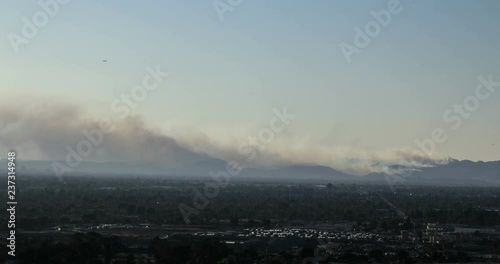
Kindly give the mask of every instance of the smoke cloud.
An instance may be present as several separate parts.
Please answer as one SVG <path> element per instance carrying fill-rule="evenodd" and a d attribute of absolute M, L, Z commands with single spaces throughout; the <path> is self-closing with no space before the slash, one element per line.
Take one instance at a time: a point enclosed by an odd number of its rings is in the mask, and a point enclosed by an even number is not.
<path fill-rule="evenodd" d="M 150 127 L 140 116 L 131 116 L 123 120 L 114 122 L 115 132 L 105 133 L 102 141 L 85 160 L 103 162 L 114 161 L 163 163 L 178 167 L 189 166 L 210 160 L 235 160 L 245 167 L 277 167 L 301 164 L 322 165 L 354 175 L 365 175 L 371 173 L 383 173 L 392 174 L 400 172 L 404 167 L 418 168 L 429 167 L 447 163 L 449 159 L 442 156 L 428 156 L 418 151 L 406 149 L 369 150 L 347 146 L 318 146 L 299 138 L 292 138 L 289 134 L 277 135 L 273 141 L 265 145 L 249 145 L 246 138 L 228 137 L 209 133 L 194 129 L 169 134 L 163 129 Z M 100 117 L 73 104 L 55 103 L 39 103 L 21 110 L 5 104 L 0 108 L 0 151 L 4 153 L 14 148 L 23 159 L 42 160 L 64 160 L 68 147 L 75 148 L 79 142 L 86 139 L 82 131 L 99 128 Z M 255 158 L 251 160 L 240 152 L 242 145 L 255 151 Z"/>

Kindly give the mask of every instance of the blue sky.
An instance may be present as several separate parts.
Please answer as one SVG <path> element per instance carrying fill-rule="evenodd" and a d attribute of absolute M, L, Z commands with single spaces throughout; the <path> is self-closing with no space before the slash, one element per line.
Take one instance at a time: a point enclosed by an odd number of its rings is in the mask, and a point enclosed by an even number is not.
<path fill-rule="evenodd" d="M 266 125 L 272 116 L 272 109 L 285 106 L 298 117 L 285 136 L 293 145 L 293 140 L 305 140 L 312 145 L 361 148 L 376 150 L 391 148 L 415 148 L 414 140 L 429 137 L 432 130 L 439 126 L 447 132 L 448 140 L 437 147 L 437 152 L 461 159 L 499 160 L 500 139 L 500 93 L 494 93 L 455 131 L 441 118 L 445 111 L 474 93 L 479 76 L 493 75 L 493 80 L 500 80 L 500 2 L 493 0 L 401 1 L 402 12 L 393 16 L 391 21 L 360 54 L 353 55 L 351 64 L 347 62 L 338 45 L 343 42 L 353 44 L 355 26 L 362 28 L 373 19 L 369 11 L 387 9 L 387 1 L 243 1 L 220 20 L 211 1 L 110 1 L 73 1 L 61 7 L 59 11 L 19 53 L 15 53 L 6 35 L 10 32 L 20 33 L 24 16 L 30 18 L 41 8 L 36 1 L 10 1 L 0 3 L 0 34 L 4 36 L 0 42 L 0 93 L 14 95 L 20 106 L 30 104 L 31 97 L 83 102 L 84 106 L 106 105 L 141 82 L 147 66 L 159 65 L 171 74 L 167 82 L 135 110 L 155 126 L 166 128 L 178 124 L 213 133 L 214 139 L 234 132 L 237 137 Z"/>

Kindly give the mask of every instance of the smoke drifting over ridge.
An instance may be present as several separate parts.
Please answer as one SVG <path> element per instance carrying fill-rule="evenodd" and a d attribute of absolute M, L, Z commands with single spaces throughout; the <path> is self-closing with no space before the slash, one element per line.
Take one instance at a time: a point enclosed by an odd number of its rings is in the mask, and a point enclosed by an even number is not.
<path fill-rule="evenodd" d="M 147 128 L 140 117 L 132 116 L 120 121 L 111 122 L 115 131 L 110 133 L 104 133 L 100 129 L 101 119 L 87 114 L 82 109 L 72 105 L 59 104 L 52 107 L 44 106 L 27 109 L 22 112 L 9 110 L 10 108 L 0 111 L 0 148 L 5 150 L 14 148 L 19 152 L 20 156 L 29 159 L 64 160 L 69 148 L 75 150 L 80 142 L 88 139 L 85 134 L 94 134 L 97 130 L 102 136 L 102 141 L 95 145 L 93 153 L 89 154 L 86 160 L 95 161 L 133 161 L 166 162 L 180 163 L 184 160 L 195 160 L 200 157 L 194 153 L 178 145 L 175 140 L 151 128 Z"/>
<path fill-rule="evenodd" d="M 306 141 L 292 140 L 279 134 L 275 135 L 275 140 L 263 146 L 253 145 L 244 138 L 227 142 L 221 142 L 221 137 L 197 131 L 187 131 L 183 133 L 168 134 L 158 128 L 149 127 L 140 116 L 131 116 L 121 120 L 113 120 L 114 132 L 103 133 L 102 142 L 94 146 L 92 153 L 83 160 L 103 162 L 112 161 L 163 163 L 178 167 L 191 166 L 207 160 L 235 160 L 244 167 L 277 167 L 304 164 L 327 166 L 353 175 L 365 175 L 369 173 L 384 173 L 391 174 L 398 173 L 402 166 L 415 168 L 430 167 L 447 163 L 447 158 L 436 156 L 425 156 L 420 151 L 404 150 L 386 150 L 378 151 L 358 149 L 350 147 L 318 146 L 310 144 Z M 49 106 L 41 104 L 23 110 L 3 105 L 0 109 L 0 151 L 4 153 L 14 148 L 23 159 L 47 160 L 64 160 L 69 149 L 75 150 L 80 141 L 88 139 L 85 135 L 100 128 L 101 117 L 95 116 L 73 104 L 56 103 Z M 248 153 L 241 153 L 242 147 L 254 153 L 256 158 L 249 159 Z"/>

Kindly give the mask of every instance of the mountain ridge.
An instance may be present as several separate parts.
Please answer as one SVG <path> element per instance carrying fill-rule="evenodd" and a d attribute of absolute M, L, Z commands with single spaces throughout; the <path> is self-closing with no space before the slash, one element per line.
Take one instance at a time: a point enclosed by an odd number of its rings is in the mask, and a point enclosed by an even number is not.
<path fill-rule="evenodd" d="M 315 164 L 297 164 L 273 168 L 246 168 L 233 177 L 245 179 L 285 181 L 338 182 L 375 183 L 387 183 L 391 178 L 394 184 L 424 185 L 477 186 L 500 186 L 500 161 L 486 161 L 452 160 L 447 164 L 415 169 L 398 165 L 398 169 L 407 169 L 405 173 L 391 175 L 383 173 L 373 173 L 363 176 L 351 175 L 329 167 Z M 217 172 L 226 170 L 226 162 L 222 160 L 212 159 L 211 160 L 194 162 L 189 165 L 174 166 L 165 163 L 127 162 L 102 162 L 82 161 L 80 165 L 74 168 L 69 174 L 86 175 L 161 176 L 208 176 L 210 172 Z M 53 161 L 31 160 L 16 160 L 18 174 L 26 174 L 55 175 L 52 167 Z M 0 160 L 0 170 L 7 171 L 7 160 Z M 57 161 L 64 166 L 66 161 Z M 407 172 L 412 169 L 416 171 Z"/>

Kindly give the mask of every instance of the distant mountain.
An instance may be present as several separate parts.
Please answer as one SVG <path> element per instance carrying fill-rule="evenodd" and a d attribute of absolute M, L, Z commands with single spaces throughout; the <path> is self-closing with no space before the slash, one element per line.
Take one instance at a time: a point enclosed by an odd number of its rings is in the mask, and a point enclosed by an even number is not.
<path fill-rule="evenodd" d="M 346 174 L 335 170 L 329 167 L 314 165 L 294 165 L 292 166 L 269 169 L 253 169 L 253 168 L 244 170 L 239 176 L 246 178 L 254 178 L 260 180 L 268 180 L 277 181 L 282 180 L 305 181 L 319 181 L 323 182 L 327 181 L 338 182 L 349 182 L 361 180 L 361 177 Z"/>
<path fill-rule="evenodd" d="M 203 158 L 193 159 L 181 162 L 173 163 L 155 163 L 133 162 L 97 162 L 83 161 L 77 166 L 73 168 L 67 165 L 65 161 L 50 161 L 16 160 L 17 169 L 18 173 L 49 175 L 55 175 L 53 164 L 57 163 L 63 166 L 68 166 L 72 171 L 67 174 L 82 175 L 113 175 L 136 176 L 155 176 L 168 175 L 185 176 L 208 175 L 208 172 L 214 168 L 225 168 L 226 162 L 222 160 L 207 157 Z M 0 160 L 0 171 L 5 171 L 7 168 L 7 160 Z"/>
<path fill-rule="evenodd" d="M 452 160 L 451 162 L 445 165 L 429 168 L 425 168 L 409 177 L 409 183 L 414 183 L 419 184 L 427 182 L 440 185 L 461 185 L 466 186 L 471 185 L 476 186 L 480 185 L 489 186 L 500 186 L 500 161 L 484 162 L 481 161 L 475 162 L 467 160 Z"/>
<path fill-rule="evenodd" d="M 380 173 L 374 173 L 364 176 L 355 176 L 343 173 L 328 167 L 315 165 L 296 165 L 277 168 L 246 168 L 232 179 L 253 179 L 261 181 L 296 181 L 314 183 L 342 182 L 349 183 L 364 183 L 387 184 L 387 179 L 393 179 L 395 184 L 416 185 L 463 186 L 500 186 L 500 161 L 484 162 L 475 162 L 467 160 L 452 160 L 448 164 L 419 169 L 415 172 L 402 175 L 388 175 Z M 72 174 L 85 175 L 97 175 L 160 176 L 164 175 L 179 176 L 208 176 L 210 172 L 217 172 L 226 170 L 226 161 L 207 157 L 199 159 L 190 163 L 175 164 L 155 163 L 142 163 L 108 162 L 104 163 L 90 162 L 83 162 L 75 168 Z M 17 160 L 17 172 L 25 174 L 55 175 L 52 169 L 52 161 L 27 161 Z M 7 160 L 0 160 L 0 171 L 7 171 Z M 398 169 L 410 169 L 399 166 Z M 65 161 L 58 161 L 64 165 Z"/>

